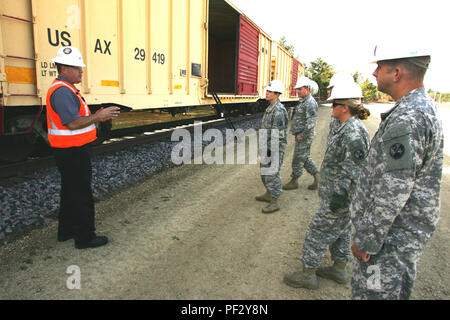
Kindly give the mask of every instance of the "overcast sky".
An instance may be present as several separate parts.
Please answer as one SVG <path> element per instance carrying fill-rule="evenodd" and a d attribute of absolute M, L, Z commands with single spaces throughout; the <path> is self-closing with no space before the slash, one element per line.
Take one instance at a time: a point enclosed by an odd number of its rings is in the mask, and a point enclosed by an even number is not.
<path fill-rule="evenodd" d="M 337 71 L 354 72 L 361 72 L 364 77 L 376 83 L 374 78 L 371 74 L 375 68 L 375 64 L 369 64 L 375 45 L 386 41 L 396 43 L 400 49 L 402 43 L 411 42 L 420 44 L 431 50 L 432 60 L 425 79 L 426 88 L 450 93 L 450 38 L 449 33 L 450 1 L 446 0 L 379 0 L 375 1 L 361 0 L 317 0 L 313 1 L 295 0 L 229 0 L 276 41 L 285 36 L 288 43 L 293 45 L 300 61 L 308 64 L 320 56 Z"/>

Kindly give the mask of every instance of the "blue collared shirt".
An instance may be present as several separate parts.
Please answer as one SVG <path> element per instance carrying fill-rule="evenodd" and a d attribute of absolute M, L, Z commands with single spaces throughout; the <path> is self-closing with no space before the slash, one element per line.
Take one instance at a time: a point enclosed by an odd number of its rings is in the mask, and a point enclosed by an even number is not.
<path fill-rule="evenodd" d="M 59 116 L 63 125 L 66 125 L 80 117 L 79 112 L 80 106 L 80 102 L 77 96 L 68 88 L 63 86 L 55 90 L 50 98 L 53 109 Z M 66 82 L 72 85 L 76 89 L 65 77 L 58 76 L 57 80 L 61 80 Z"/>

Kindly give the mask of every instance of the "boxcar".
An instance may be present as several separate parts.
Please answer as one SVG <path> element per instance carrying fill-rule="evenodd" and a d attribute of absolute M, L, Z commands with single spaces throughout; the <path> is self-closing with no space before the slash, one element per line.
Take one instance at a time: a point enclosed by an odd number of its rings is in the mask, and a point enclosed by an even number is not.
<path fill-rule="evenodd" d="M 15 147 L 25 144 L 32 145 L 39 137 L 46 138 L 45 101 L 47 89 L 57 74 L 56 66 L 51 61 L 60 46 L 77 46 L 82 53 L 87 66 L 84 70 L 83 81 L 78 86 L 93 112 L 102 105 L 114 104 L 139 109 L 162 109 L 214 104 L 213 93 L 217 94 L 224 104 L 233 105 L 242 108 L 264 97 L 264 87 L 273 79 L 281 79 L 287 88 L 282 100 L 292 100 L 292 80 L 301 64 L 295 65 L 295 59 L 275 42 L 243 13 L 227 0 L 5 0 L 0 0 L 0 143 L 3 151 L 0 155 L 0 159 L 14 158 Z"/>

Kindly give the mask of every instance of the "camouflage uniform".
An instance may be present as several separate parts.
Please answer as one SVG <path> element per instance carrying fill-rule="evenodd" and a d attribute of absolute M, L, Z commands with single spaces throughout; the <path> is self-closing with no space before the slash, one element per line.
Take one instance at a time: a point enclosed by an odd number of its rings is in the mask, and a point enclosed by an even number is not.
<path fill-rule="evenodd" d="M 368 264 L 355 259 L 353 271 L 352 299 L 409 299 L 415 278 L 416 264 L 424 250 L 424 246 L 435 230 L 439 217 L 440 198 L 443 158 L 443 140 L 442 125 L 436 114 L 436 107 L 423 88 L 418 88 L 411 91 L 400 99 L 390 111 L 382 115 L 380 126 L 372 141 L 370 151 L 358 182 L 350 208 L 351 218 L 355 228 L 354 242 L 358 249 L 371 255 Z M 374 285 L 373 280 L 378 280 L 378 285 Z"/>
<path fill-rule="evenodd" d="M 265 175 L 261 174 L 262 181 L 268 192 L 275 198 L 279 198 L 282 193 L 280 171 L 283 161 L 284 154 L 287 144 L 287 137 L 288 115 L 284 105 L 278 100 L 274 105 L 267 107 L 262 120 L 261 129 L 267 129 L 267 144 L 268 148 L 267 152 L 268 156 L 273 153 L 270 149 L 271 145 L 271 130 L 274 129 L 278 130 L 279 140 L 278 149 L 279 147 L 279 164 L 277 172 L 272 175 Z M 265 165 L 261 163 L 261 168 L 270 167 L 270 164 Z"/>
<path fill-rule="evenodd" d="M 320 203 L 318 211 L 310 222 L 303 246 L 302 262 L 306 268 L 318 268 L 326 251 L 330 248 L 332 261 L 348 261 L 350 256 L 351 228 L 350 215 L 348 209 L 350 196 L 353 194 L 360 171 L 370 143 L 370 137 L 363 124 L 353 116 L 345 122 L 336 130 L 335 134 L 328 134 L 327 147 L 321 169 L 319 184 L 319 191 Z M 337 210 L 329 207 L 337 199 L 341 199 L 342 204 Z"/>
<path fill-rule="evenodd" d="M 300 100 L 298 104 L 294 107 L 295 112 L 294 113 L 290 130 L 290 133 L 295 136 L 301 134 L 303 139 L 300 141 L 295 140 L 295 145 L 292 163 L 292 170 L 291 177 L 296 178 L 301 177 L 304 167 L 309 174 L 313 175 L 319 172 L 310 155 L 310 151 L 315 133 L 314 129 L 317 123 L 318 109 L 318 105 L 314 98 L 313 98 L 311 94 Z"/>
<path fill-rule="evenodd" d="M 330 135 L 334 135 L 337 130 L 338 130 L 341 125 L 341 121 L 333 117 L 331 117 L 329 129 L 328 139 L 330 139 Z"/>

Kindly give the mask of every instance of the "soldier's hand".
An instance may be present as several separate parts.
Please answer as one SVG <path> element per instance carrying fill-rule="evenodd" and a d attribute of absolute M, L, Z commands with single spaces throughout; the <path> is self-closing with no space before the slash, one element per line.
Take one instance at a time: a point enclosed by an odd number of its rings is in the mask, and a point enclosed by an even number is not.
<path fill-rule="evenodd" d="M 359 250 L 354 242 L 351 247 L 352 254 L 359 260 L 364 262 L 368 262 L 369 261 L 371 257 L 370 254 L 368 254 L 364 252 Z"/>
<path fill-rule="evenodd" d="M 336 193 L 334 193 L 331 198 L 330 203 L 330 209 L 332 212 L 336 212 L 340 209 L 342 209 L 348 207 L 349 203 L 348 199 L 344 196 Z"/>

